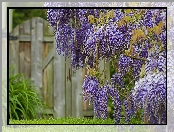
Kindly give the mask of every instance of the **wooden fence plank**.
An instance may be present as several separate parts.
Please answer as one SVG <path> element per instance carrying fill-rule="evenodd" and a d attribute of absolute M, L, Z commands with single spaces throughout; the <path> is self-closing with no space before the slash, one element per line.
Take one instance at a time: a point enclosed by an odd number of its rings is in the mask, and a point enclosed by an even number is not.
<path fill-rule="evenodd" d="M 19 57 L 15 57 L 16 55 L 16 49 L 15 51 L 16 47 L 17 46 L 13 43 L 15 42 L 9 42 L 9 66 L 11 67 L 15 67 L 14 71 L 15 70 L 14 72 L 13 70 L 13 73 L 17 73 L 15 72 L 16 70 L 16 66 L 15 59 Z M 18 69 L 18 68 L 17 67 L 17 69 Z"/>
<path fill-rule="evenodd" d="M 35 33 L 36 31 L 35 36 L 36 34 L 35 42 L 35 46 L 34 44 L 35 50 L 34 48 L 35 52 L 35 63 L 34 61 L 35 65 L 35 68 L 33 69 L 31 69 L 35 71 L 34 78 L 35 85 L 36 85 L 38 89 L 36 89 L 41 96 L 42 94 L 41 90 L 42 92 L 42 52 L 43 48 L 42 50 L 43 38 L 43 24 L 40 18 L 35 18 L 36 20 L 36 26 L 35 30 L 36 28 Z M 43 112 L 39 110 L 38 113 L 39 114 L 40 114 Z"/>
<path fill-rule="evenodd" d="M 36 35 L 35 48 L 35 58 L 36 58 L 35 62 L 36 60 L 35 65 L 35 74 L 36 72 L 35 77 L 35 84 L 40 88 L 42 88 L 42 51 L 43 35 L 43 23 L 39 22 L 39 20 L 41 19 L 37 18 L 36 30 L 34 31 L 36 31 Z"/>
<path fill-rule="evenodd" d="M 65 68 L 66 72 L 66 79 L 65 77 L 66 81 L 65 83 L 66 87 L 65 93 L 66 95 L 66 103 L 65 101 L 66 105 L 66 117 L 68 117 L 72 116 L 72 105 L 71 98 L 72 100 L 72 96 L 71 92 L 72 94 L 72 89 L 71 84 L 72 86 L 71 82 L 72 84 L 71 74 L 72 76 L 71 69 L 71 59 L 70 58 L 66 58 L 66 65 L 65 63 L 66 67 L 66 70 Z"/>
<path fill-rule="evenodd" d="M 53 71 L 54 66 L 52 65 L 54 64 L 53 60 L 53 58 L 44 70 L 43 68 L 43 73 L 42 78 L 43 76 L 43 80 L 42 84 L 43 82 L 42 93 L 44 101 L 47 105 L 47 108 L 53 108 L 53 90 L 54 86 L 53 84 L 54 80 Z"/>
<path fill-rule="evenodd" d="M 110 81 L 110 62 L 106 62 L 105 65 L 105 72 L 104 70 L 105 81 L 105 83 L 107 79 L 109 83 Z"/>
<path fill-rule="evenodd" d="M 43 42 L 43 50 L 42 59 L 46 59 L 44 58 L 51 52 L 49 51 L 54 52 L 50 50 L 54 49 L 53 48 L 53 40 L 50 44 L 50 41 L 49 43 L 47 42 Z"/>
<path fill-rule="evenodd" d="M 82 69 L 82 76 L 83 80 L 82 78 L 82 83 L 83 85 L 84 81 L 86 73 L 86 64 Z M 87 111 L 85 110 L 87 110 L 87 105 L 86 101 L 84 101 L 83 102 L 83 110 Z M 83 95 L 82 93 L 82 96 L 83 100 L 84 100 Z M 83 91 L 83 88 L 82 89 Z"/>
<path fill-rule="evenodd" d="M 24 62 L 24 44 L 21 42 L 20 41 L 19 48 L 19 71 L 20 73 L 24 73 L 24 68 L 26 67 L 23 66 Z"/>
<path fill-rule="evenodd" d="M 25 67 L 24 70 L 24 74 L 25 78 L 30 78 L 31 76 L 31 46 L 30 42 L 25 42 L 23 43 L 24 45 L 24 54 L 25 52 L 24 57 L 24 62 L 23 66 Z"/>
<path fill-rule="evenodd" d="M 12 66 L 14 66 L 14 70 L 13 74 L 18 74 L 19 72 L 19 40 L 18 39 L 16 40 L 10 41 L 9 45 L 10 43 L 9 49 L 10 47 L 9 52 L 9 58 L 10 56 L 9 61 L 10 61 L 9 64 L 10 68 Z M 19 26 L 18 26 L 9 34 L 13 36 L 18 36 L 19 34 Z"/>
<path fill-rule="evenodd" d="M 49 86 L 48 93 L 48 102 L 49 108 L 53 109 L 54 105 L 54 96 L 53 98 L 54 90 L 54 71 L 53 73 L 54 69 L 54 59 L 52 59 L 50 64 L 48 78 L 49 82 L 48 85 Z"/>
<path fill-rule="evenodd" d="M 32 18 L 34 19 L 31 19 L 31 29 L 32 27 L 31 32 L 31 58 L 32 62 L 31 67 L 32 71 L 31 69 L 31 79 L 35 84 L 35 74 L 36 60 L 35 52 L 37 52 L 35 48 L 36 44 L 35 42 L 36 40 L 36 19 Z"/>
<path fill-rule="evenodd" d="M 76 105 L 76 96 L 77 82 L 79 80 L 76 79 L 76 75 L 74 71 L 72 71 L 72 117 L 76 117 L 76 108 L 77 110 Z"/>
<path fill-rule="evenodd" d="M 47 92 L 47 79 L 46 81 L 47 77 L 46 79 L 47 69 L 45 69 L 47 68 L 43 69 L 42 78 L 42 100 L 44 104 L 46 104 L 47 96 L 46 98 Z"/>
<path fill-rule="evenodd" d="M 31 20 L 28 20 L 24 22 L 24 34 L 28 35 L 32 34 L 30 33 L 31 27 L 30 29 L 31 23 L 30 25 Z"/>
<path fill-rule="evenodd" d="M 104 60 L 105 59 L 99 61 L 99 68 L 101 74 L 102 72 L 105 68 L 105 64 Z M 101 78 L 104 79 L 104 73 Z"/>
<path fill-rule="evenodd" d="M 54 55 L 54 51 L 53 53 L 54 49 L 53 48 L 43 61 L 42 65 L 42 69 L 44 69 L 48 64 L 53 57 Z"/>
<path fill-rule="evenodd" d="M 59 56 L 56 52 L 55 43 L 54 46 L 54 117 L 65 117 L 65 60 L 64 56 L 60 55 Z"/>
<path fill-rule="evenodd" d="M 79 118 L 83 117 L 83 99 L 81 95 L 82 91 L 82 69 L 80 69 L 76 71 L 77 86 L 75 93 L 76 94 L 75 96 L 75 100 L 76 102 L 75 101 L 76 109 L 76 117 Z"/>
<path fill-rule="evenodd" d="M 24 64 L 24 58 L 25 54 L 24 47 L 24 43 L 23 42 L 19 42 L 19 72 L 24 74 L 25 69 Z M 25 22 L 21 24 L 20 27 L 20 32 L 18 33 L 22 34 L 25 34 L 24 31 Z M 25 75 L 24 76 L 25 78 Z"/>

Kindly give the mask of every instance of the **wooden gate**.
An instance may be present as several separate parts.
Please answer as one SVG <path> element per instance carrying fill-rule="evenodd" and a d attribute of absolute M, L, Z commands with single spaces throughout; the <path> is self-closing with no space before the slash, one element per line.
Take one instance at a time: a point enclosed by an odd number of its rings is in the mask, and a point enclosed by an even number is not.
<path fill-rule="evenodd" d="M 24 73 L 25 78 L 30 78 L 38 88 L 37 90 L 42 94 L 43 102 L 47 103 L 48 107 L 46 109 L 46 113 L 54 116 L 55 117 L 68 117 L 68 116 L 80 118 L 84 116 L 93 116 L 93 107 L 87 103 L 83 102 L 82 94 L 82 86 L 84 77 L 86 72 L 85 68 L 77 70 L 76 75 L 73 75 L 70 59 L 66 58 L 61 55 L 57 55 L 56 50 L 56 45 L 54 40 L 53 31 L 52 27 L 49 27 L 47 21 L 41 18 L 37 17 L 30 20 L 26 21 L 20 25 L 19 25 L 9 34 L 13 38 L 17 37 L 17 39 L 11 40 L 9 42 L 9 66 L 15 66 L 14 74 L 20 73 Z M 109 70 L 109 65 L 102 60 L 99 67 L 103 70 L 104 69 Z M 105 78 L 110 78 L 109 71 L 105 71 Z"/>

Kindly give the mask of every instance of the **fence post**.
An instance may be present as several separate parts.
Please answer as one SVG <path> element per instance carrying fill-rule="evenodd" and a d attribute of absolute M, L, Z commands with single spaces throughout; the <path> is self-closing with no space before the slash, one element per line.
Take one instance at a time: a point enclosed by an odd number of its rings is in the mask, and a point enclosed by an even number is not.
<path fill-rule="evenodd" d="M 54 41 L 54 116 L 55 118 L 60 117 L 65 117 L 65 57 L 62 55 L 58 55 L 56 51 L 56 41 Z"/>
<path fill-rule="evenodd" d="M 32 62 L 31 69 L 32 69 L 31 74 L 31 78 L 34 83 L 38 88 L 39 86 L 39 89 L 36 89 L 40 95 L 42 95 L 41 90 L 42 92 L 42 51 L 43 51 L 42 49 L 43 45 L 42 47 L 43 41 L 43 22 L 42 18 L 33 18 L 31 21 L 32 30 L 31 31 L 31 58 Z M 39 111 L 39 114 L 41 114 L 41 111 Z"/>
<path fill-rule="evenodd" d="M 75 99 L 76 95 L 77 83 L 78 80 L 76 79 L 76 75 L 74 71 L 72 71 L 72 78 L 71 76 L 72 80 L 72 117 L 76 117 L 76 97 Z"/>
<path fill-rule="evenodd" d="M 78 118 L 82 118 L 83 116 L 83 102 L 82 89 L 83 79 L 82 74 L 82 70 L 81 68 L 76 71 L 72 71 L 72 117 Z"/>
<path fill-rule="evenodd" d="M 80 70 L 77 70 L 76 76 L 77 82 L 76 97 L 76 118 L 82 118 L 83 116 L 83 97 L 81 96 L 82 90 L 82 84 L 83 86 L 82 81 L 83 81 L 82 76 L 82 68 L 78 69 Z"/>
<path fill-rule="evenodd" d="M 82 94 L 82 79 L 83 81 L 82 74 L 82 70 L 81 68 L 77 70 L 75 74 L 73 71 L 72 80 L 72 116 L 78 118 L 82 118 L 83 116 L 83 98 L 81 94 Z"/>

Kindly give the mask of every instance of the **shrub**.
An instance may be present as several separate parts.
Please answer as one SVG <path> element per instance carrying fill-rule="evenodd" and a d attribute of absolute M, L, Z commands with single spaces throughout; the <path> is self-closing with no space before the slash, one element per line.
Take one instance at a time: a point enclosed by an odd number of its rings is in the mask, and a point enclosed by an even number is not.
<path fill-rule="evenodd" d="M 43 108 L 41 97 L 37 92 L 36 89 L 37 87 L 33 85 L 30 79 L 25 79 L 23 74 L 21 73 L 20 73 L 16 75 L 12 74 L 11 70 L 10 72 L 9 79 L 9 118 L 12 119 L 33 119 L 37 117 L 38 111 L 39 110 Z"/>

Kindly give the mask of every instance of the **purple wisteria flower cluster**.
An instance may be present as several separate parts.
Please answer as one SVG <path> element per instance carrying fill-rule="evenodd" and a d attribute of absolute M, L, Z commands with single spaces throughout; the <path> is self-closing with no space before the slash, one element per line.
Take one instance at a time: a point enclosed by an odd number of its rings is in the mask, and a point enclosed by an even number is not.
<path fill-rule="evenodd" d="M 108 102 L 108 86 L 106 85 L 107 86 L 102 86 L 99 88 L 98 89 L 96 92 L 94 99 L 95 100 L 94 103 L 94 112 L 96 116 L 96 118 L 100 118 L 105 119 L 107 118 L 107 110 L 108 104 L 107 106 Z"/>
<path fill-rule="evenodd" d="M 118 124 L 120 123 L 121 115 L 121 108 L 122 104 L 119 93 L 118 92 L 118 91 L 114 86 L 113 84 L 109 89 L 109 94 L 112 100 L 112 102 L 114 106 L 114 121 L 117 125 Z"/>
<path fill-rule="evenodd" d="M 126 115 L 126 122 L 129 122 L 132 116 L 140 109 L 145 110 L 142 116 L 145 123 L 158 124 L 162 124 L 166 123 L 166 55 L 166 48 L 167 44 L 166 35 L 166 9 L 112 9 L 61 9 L 47 9 L 47 20 L 54 29 L 57 48 L 56 46 L 57 54 L 62 54 L 66 57 L 71 57 L 71 63 L 74 70 L 83 67 L 85 63 L 93 69 L 97 62 L 104 58 L 108 61 L 112 59 L 118 60 L 118 71 L 111 77 L 111 84 L 107 83 L 102 86 L 101 85 L 96 77 L 89 75 L 85 77 L 83 88 L 84 99 L 89 101 L 94 104 L 94 113 L 97 118 L 107 119 L 108 96 L 111 96 L 114 107 L 114 117 L 115 123 L 120 123 L 122 105 L 124 106 Z M 134 79 L 136 82 L 135 86 L 129 95 L 122 100 L 120 97 L 118 89 L 127 87 L 125 87 L 124 77 L 130 70 Z M 51 4 L 47 3 L 46 6 Z"/>
<path fill-rule="evenodd" d="M 136 82 L 135 86 L 131 95 L 135 103 L 135 106 L 137 106 L 139 110 L 140 109 L 144 109 L 143 118 L 144 119 L 146 119 L 146 123 L 155 124 L 165 124 L 166 122 L 166 114 L 167 110 L 166 105 L 166 73 L 160 72 L 158 73 L 149 74 L 137 82 Z"/>
<path fill-rule="evenodd" d="M 132 38 L 132 29 L 141 29 L 141 26 L 151 28 L 156 25 L 161 21 L 165 19 L 165 15 L 161 14 L 161 12 L 165 12 L 165 10 L 159 9 L 147 9 L 141 14 L 144 19 L 136 21 L 128 20 L 127 19 L 136 19 L 135 14 L 138 13 L 138 9 L 133 11 L 127 14 L 120 9 L 111 10 L 103 9 L 87 9 L 47 9 L 47 18 L 51 26 L 54 27 L 55 37 L 57 44 L 57 50 L 58 54 L 65 53 L 65 56 L 72 57 L 72 66 L 76 69 L 83 67 L 85 62 L 92 67 L 93 67 L 96 58 L 95 57 L 97 53 L 99 60 L 105 57 L 109 61 L 115 54 L 119 55 L 123 54 L 125 50 L 127 50 L 130 46 L 130 42 Z M 95 22 L 100 19 L 102 13 L 105 14 L 110 11 L 112 15 L 108 21 L 108 22 L 103 24 Z M 147 57 L 147 50 L 148 50 L 147 46 L 143 47 L 141 43 L 133 46 L 143 50 L 138 52 L 140 57 Z M 165 28 L 164 31 L 158 35 L 162 41 L 164 45 L 166 43 L 165 36 Z M 124 22 L 120 25 L 118 23 L 125 18 L 124 21 L 129 21 L 125 24 Z M 144 39 L 140 38 L 140 42 L 144 41 Z M 154 15 L 158 17 L 154 18 Z M 158 36 L 155 38 L 158 39 Z M 137 70 L 137 68 L 134 69 Z M 90 14 L 90 19 L 89 17 Z M 165 25 L 165 20 L 164 22 Z M 146 35 L 146 31 L 145 32 Z"/>
<path fill-rule="evenodd" d="M 99 84 L 97 78 L 92 76 L 86 76 L 84 80 L 83 86 L 81 87 L 83 87 L 83 91 L 84 99 L 86 102 L 88 100 L 92 103 L 94 103 L 94 95 L 96 95 L 96 91 L 98 90 Z"/>
<path fill-rule="evenodd" d="M 112 86 L 107 82 L 106 83 L 104 86 L 100 86 L 99 88 L 99 84 L 98 79 L 92 76 L 86 76 L 84 80 L 83 89 L 84 101 L 85 101 L 89 100 L 94 106 L 94 113 L 96 118 L 106 119 L 107 118 L 108 98 L 110 96 L 113 102 L 114 108 L 114 119 L 115 123 L 120 123 L 121 113 L 121 101 L 118 92 L 116 88 Z"/>

